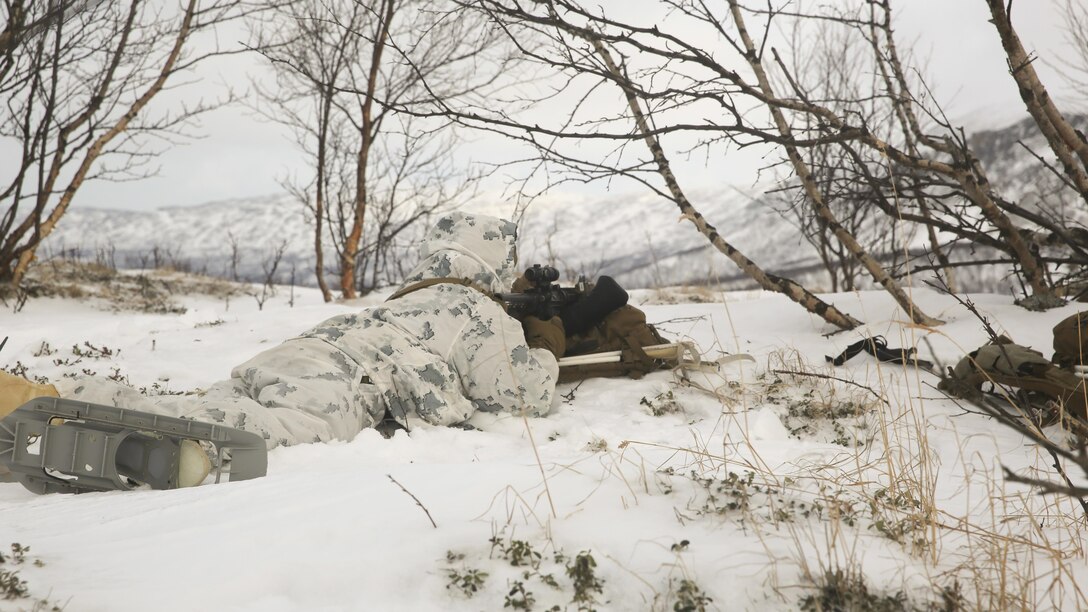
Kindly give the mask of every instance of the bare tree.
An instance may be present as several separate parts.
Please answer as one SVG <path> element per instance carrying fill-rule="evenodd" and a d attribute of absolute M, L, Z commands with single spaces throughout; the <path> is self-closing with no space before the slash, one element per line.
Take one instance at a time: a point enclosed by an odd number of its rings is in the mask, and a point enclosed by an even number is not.
<path fill-rule="evenodd" d="M 853 101 L 847 112 L 866 117 L 869 124 L 885 126 L 892 119 L 879 98 L 868 95 L 874 87 L 858 74 L 873 74 L 874 70 L 858 68 L 868 54 L 867 42 L 856 30 L 837 27 L 832 23 L 823 20 L 812 23 L 794 22 L 787 51 L 791 65 L 796 66 L 796 84 L 812 96 L 818 89 L 823 100 Z M 861 243 L 864 251 L 871 253 L 892 270 L 896 269 L 899 258 L 897 221 L 872 204 L 875 187 L 860 179 L 852 169 L 855 161 L 849 152 L 833 142 L 796 150 L 800 160 L 807 168 L 815 189 L 826 201 L 826 207 L 847 233 Z M 780 181 L 783 187 L 771 194 L 781 193 L 778 212 L 797 226 L 804 238 L 813 248 L 830 278 L 832 292 L 856 290 L 865 272 L 854 255 L 831 231 L 827 217 L 817 214 L 804 186 L 794 179 L 792 164 L 787 164 Z M 818 120 L 809 114 L 794 119 L 802 124 L 803 131 L 810 132 L 818 128 Z M 868 159 L 864 161 L 870 167 L 880 164 L 879 160 Z M 780 86 L 791 86 L 788 80 Z"/>
<path fill-rule="evenodd" d="M 776 130 L 783 139 L 781 144 L 816 214 L 836 238 L 862 266 L 866 268 L 877 283 L 890 293 L 914 322 L 925 325 L 937 325 L 942 323 L 920 311 L 895 279 L 864 249 L 855 236 L 844 227 L 827 203 L 826 198 L 801 155 L 800 148 L 794 140 L 791 124 L 787 119 L 783 103 L 788 101 L 778 96 L 765 68 L 763 57 L 748 30 L 744 14 L 737 0 L 729 0 L 730 11 L 742 46 L 743 54 L 756 78 L 759 93 L 763 95 Z M 794 92 L 804 105 L 806 96 L 803 91 L 796 87 Z M 779 60 L 778 55 L 774 54 L 775 59 Z M 810 108 L 810 112 L 818 109 Z"/>
<path fill-rule="evenodd" d="M 815 229 L 828 234 L 828 242 L 888 291 L 917 324 L 938 324 L 914 304 L 897 279 L 920 270 L 979 264 L 952 260 L 948 254 L 960 246 L 997 253 L 987 257 L 1021 279 L 1023 290 L 1039 308 L 1054 305 L 1055 270 L 1083 270 L 1088 243 L 1061 218 L 1007 195 L 995 186 L 963 130 L 951 124 L 895 44 L 890 0 L 861 1 L 818 6 L 815 12 L 769 8 L 747 8 L 732 0 L 722 6 L 682 0 L 660 0 L 661 18 L 624 19 L 610 5 L 590 7 L 570 0 L 550 0 L 529 4 L 498 0 L 462 0 L 462 5 L 487 14 L 532 60 L 557 76 L 553 93 L 520 99 L 529 110 L 487 107 L 471 103 L 439 104 L 431 111 L 471 126 L 500 133 L 535 147 L 528 174 L 544 172 L 548 182 L 610 180 L 622 176 L 634 179 L 680 206 L 686 216 L 700 225 L 669 164 L 665 140 L 673 141 L 672 150 L 719 159 L 735 148 L 770 147 L 781 152 Z M 855 45 L 841 79 L 807 79 L 799 52 L 789 64 L 779 50 L 778 25 L 801 22 L 844 31 L 864 44 Z M 1017 54 L 1007 16 L 988 0 L 1007 48 L 1022 91 L 1041 101 L 1034 116 L 1051 124 L 1039 128 L 1058 149 L 1055 173 L 1079 197 L 1079 143 L 1075 142 L 1042 88 L 1029 78 L 1027 56 Z M 907 244 L 896 244 L 896 236 L 909 237 L 921 231 L 935 265 L 918 264 Z M 757 280 L 762 272 L 713 231 L 700 230 Z M 883 241 L 870 238 L 868 246 L 856 235 L 868 226 L 843 219 L 857 210 L 871 216 L 873 228 L 886 228 Z M 624 108 L 602 106 L 612 86 L 622 91 Z M 640 155 L 634 143 L 646 143 L 649 154 Z M 810 301 L 810 310 L 826 313 L 826 307 Z M 769 288 L 776 284 L 764 276 L 759 285 Z M 906 271 L 888 272 L 883 261 Z M 1052 165 L 1036 152 L 1043 167 Z"/>
<path fill-rule="evenodd" d="M 155 114 L 149 112 L 149 104 L 194 65 L 224 51 L 214 46 L 195 52 L 193 42 L 200 34 L 255 9 L 241 0 L 189 0 L 174 10 L 140 1 L 108 2 L 97 0 L 32 2 L 6 1 L 7 20 L 0 36 L 0 94 L 8 101 L 0 110 L 0 137 L 15 143 L 19 150 L 17 164 L 0 175 L 0 197 L 7 208 L 0 219 L 0 280 L 18 285 L 41 244 L 66 213 L 83 184 L 89 180 L 132 180 L 146 176 L 157 151 L 148 136 L 167 141 L 180 134 L 190 120 L 223 102 L 202 102 Z"/>
<path fill-rule="evenodd" d="M 325 275 L 324 246 L 325 221 L 330 193 L 335 193 L 336 175 L 334 171 L 335 155 L 345 150 L 345 144 L 341 143 L 343 130 L 334 113 L 338 86 L 353 61 L 360 55 L 359 38 L 349 28 L 336 28 L 327 23 L 327 6 L 319 1 L 294 2 L 285 6 L 280 14 L 274 15 L 257 27 L 258 49 L 273 62 L 276 81 L 272 89 L 258 88 L 262 99 L 271 103 L 273 110 L 265 113 L 294 129 L 297 142 L 313 159 L 314 176 L 304 184 L 286 183 L 287 189 L 310 209 L 315 224 L 314 241 L 316 280 L 326 302 L 333 300 Z M 353 23 L 359 18 L 354 12 L 347 16 L 348 23 Z"/>
<path fill-rule="evenodd" d="M 1009 72 L 1016 83 L 1027 110 L 1046 139 L 1051 150 L 1057 157 L 1062 171 L 1081 196 L 1088 202 L 1088 143 L 1082 133 L 1078 133 L 1066 116 L 1060 111 L 1034 69 L 1033 60 L 1023 46 L 1012 23 L 1011 12 L 1013 5 L 1011 1 L 1006 5 L 1005 0 L 986 0 L 992 17 L 991 21 L 997 30 L 1008 61 Z"/>
<path fill-rule="evenodd" d="M 1053 63 L 1062 75 L 1082 100 L 1088 96 L 1088 6 L 1077 0 L 1065 0 L 1064 7 L 1064 15 L 1067 44 L 1073 51 L 1069 56 L 1057 58 Z"/>
<path fill-rule="evenodd" d="M 262 285 L 259 293 L 254 291 L 253 295 L 258 305 L 259 311 L 263 310 L 263 306 L 269 298 L 276 294 L 276 284 L 277 272 L 287 247 L 287 241 L 284 240 L 268 254 L 262 264 L 262 269 L 264 274 L 262 278 Z M 292 300 L 293 306 L 294 273 L 294 269 L 292 268 L 291 278 Z"/>
<path fill-rule="evenodd" d="M 527 7 L 509 2 L 481 0 L 463 4 L 482 11 L 499 24 L 527 57 L 563 75 L 566 81 L 553 86 L 554 91 L 574 98 L 573 107 L 566 116 L 551 114 L 552 121 L 539 121 L 544 115 L 524 119 L 503 108 L 441 105 L 434 112 L 482 129 L 498 132 L 536 147 L 540 155 L 532 168 L 548 168 L 553 182 L 608 180 L 620 175 L 633 179 L 676 204 L 681 211 L 712 244 L 764 288 L 784 294 L 836 326 L 847 329 L 857 326 L 859 321 L 822 300 L 793 281 L 766 272 L 726 240 L 692 204 L 672 169 L 661 138 L 675 133 L 717 131 L 728 134 L 721 124 L 686 122 L 677 111 L 687 104 L 701 104 L 708 101 L 739 119 L 744 112 L 729 98 L 735 93 L 705 74 L 707 68 L 732 74 L 690 43 L 662 31 L 659 26 L 641 27 L 615 21 L 599 11 L 592 12 L 573 2 L 546 2 Z M 619 87 L 625 106 L 619 120 L 614 113 L 586 117 L 587 100 L 604 85 Z M 689 52 L 698 64 L 699 77 L 690 77 L 671 65 L 635 69 L 616 60 L 639 54 L 664 64 L 682 63 Z M 644 143 L 649 156 L 641 157 L 629 150 L 628 143 Z M 524 103 L 554 103 L 560 95 L 547 95 Z M 616 144 L 611 152 L 585 146 L 603 142 Z M 640 78 L 660 82 L 660 91 L 652 92 Z M 644 36 L 661 44 L 656 48 L 638 39 Z M 564 148 L 565 142 L 580 143 L 575 149 Z M 590 79 L 590 84 L 578 85 L 582 76 Z M 713 92 L 699 91 L 708 86 Z"/>
<path fill-rule="evenodd" d="M 314 213 L 319 283 L 323 283 L 323 237 L 329 235 L 337 254 L 340 292 L 347 299 L 382 283 L 400 239 L 408 229 L 442 208 L 454 206 L 472 192 L 478 177 L 455 158 L 456 141 L 446 120 L 398 115 L 394 108 L 413 108 L 430 100 L 478 93 L 504 73 L 506 58 L 492 53 L 498 37 L 479 14 L 454 15 L 445 0 L 302 0 L 285 8 L 258 28 L 257 46 L 277 70 L 277 87 L 264 93 L 276 109 L 276 117 L 293 126 L 313 162 L 313 176 L 292 189 Z M 325 286 L 326 300 L 332 296 Z"/>

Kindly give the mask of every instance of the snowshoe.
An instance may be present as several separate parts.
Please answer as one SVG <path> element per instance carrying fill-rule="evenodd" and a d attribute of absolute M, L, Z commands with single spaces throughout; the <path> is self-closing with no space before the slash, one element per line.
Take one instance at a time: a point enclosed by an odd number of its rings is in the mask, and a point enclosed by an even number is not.
<path fill-rule="evenodd" d="M 265 476 L 267 469 L 267 452 L 265 442 L 259 435 L 219 425 L 52 397 L 40 397 L 26 403 L 0 421 L 0 465 L 10 472 L 6 479 L 17 481 L 34 493 L 77 493 L 95 491 L 128 490 L 142 486 L 158 489 L 170 489 L 198 484 L 214 469 L 216 484 L 225 473 L 232 482 Z"/>

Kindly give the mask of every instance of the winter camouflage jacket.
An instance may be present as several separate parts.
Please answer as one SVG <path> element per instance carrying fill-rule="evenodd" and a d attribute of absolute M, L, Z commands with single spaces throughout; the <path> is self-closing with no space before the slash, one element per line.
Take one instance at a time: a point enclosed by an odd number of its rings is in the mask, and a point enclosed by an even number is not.
<path fill-rule="evenodd" d="M 306 442 L 353 438 L 359 431 L 380 421 L 387 411 L 403 425 L 418 419 L 435 426 L 461 423 L 478 410 L 544 415 L 549 411 L 559 365 L 549 351 L 528 347 L 520 323 L 480 289 L 443 282 L 422 288 L 360 313 L 334 317 L 233 369 L 232 379 L 215 384 L 199 396 L 143 397 L 133 390 L 104 379 L 86 378 L 66 383 L 60 393 L 65 397 L 208 421 L 262 434 L 270 447 Z M 421 261 L 408 276 L 402 288 L 430 279 L 441 278 L 467 279 L 490 292 L 507 291 L 516 275 L 516 226 L 508 220 L 454 212 L 440 219 L 421 244 Z"/>

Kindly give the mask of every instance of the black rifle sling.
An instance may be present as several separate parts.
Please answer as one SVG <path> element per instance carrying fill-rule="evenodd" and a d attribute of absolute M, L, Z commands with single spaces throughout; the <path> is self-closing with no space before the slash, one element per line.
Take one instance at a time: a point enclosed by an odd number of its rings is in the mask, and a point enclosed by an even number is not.
<path fill-rule="evenodd" d="M 866 352 L 881 361 L 901 365 L 915 365 L 927 369 L 932 369 L 933 365 L 930 361 L 918 359 L 915 354 L 916 350 L 914 347 L 899 349 L 889 349 L 885 339 L 881 336 L 875 336 L 870 338 L 865 338 L 847 347 L 841 354 L 836 357 L 825 356 L 825 360 L 836 366 L 841 365 L 859 353 Z"/>

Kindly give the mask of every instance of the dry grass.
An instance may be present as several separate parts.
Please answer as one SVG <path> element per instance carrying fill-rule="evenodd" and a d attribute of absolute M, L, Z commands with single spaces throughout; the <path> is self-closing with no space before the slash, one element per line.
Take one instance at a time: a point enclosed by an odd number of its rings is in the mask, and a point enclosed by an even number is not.
<path fill-rule="evenodd" d="M 74 261 L 66 259 L 55 259 L 34 264 L 30 269 L 21 288 L 17 291 L 8 285 L 0 286 L 0 299 L 18 309 L 27 297 L 54 297 L 96 301 L 108 310 L 159 313 L 182 313 L 186 310 L 174 301 L 174 296 L 189 294 L 207 295 L 224 299 L 245 294 L 244 286 L 221 279 L 164 268 L 147 271 L 134 271 L 122 272 L 99 263 Z"/>
<path fill-rule="evenodd" d="M 687 391 L 713 395 L 722 409 L 712 437 L 703 432 L 690 445 L 671 447 L 672 458 L 658 468 L 655 478 L 660 494 L 681 495 L 676 514 L 681 522 L 713 520 L 736 524 L 764 545 L 766 567 L 756 572 L 782 602 L 810 610 L 1001 610 L 1088 609 L 1088 597 L 1079 583 L 1088 552 L 1083 511 L 1075 500 L 1058 495 L 1043 496 L 1004 479 L 996 439 L 993 450 L 986 450 L 985 439 L 960 435 L 946 409 L 927 401 L 919 372 L 878 364 L 870 381 L 839 380 L 830 368 L 813 366 L 793 350 L 772 354 L 761 374 L 748 380 L 742 370 L 738 381 L 706 375 L 683 384 Z M 752 438 L 753 414 L 775 413 L 791 437 L 817 446 L 823 451 L 787 465 L 771 465 L 760 452 L 766 443 Z M 1053 459 L 1043 449 L 1023 445 L 1037 477 L 1056 479 Z M 874 567 L 867 562 L 876 549 L 897 559 L 898 568 L 889 574 L 887 564 Z M 664 449 L 662 445 L 627 440 L 619 449 Z M 931 437 L 940 432 L 939 453 Z M 991 420 L 995 432 L 1008 433 Z M 958 464 L 949 464 L 949 454 L 956 455 Z"/>

